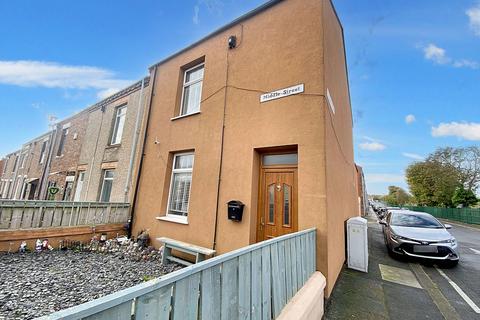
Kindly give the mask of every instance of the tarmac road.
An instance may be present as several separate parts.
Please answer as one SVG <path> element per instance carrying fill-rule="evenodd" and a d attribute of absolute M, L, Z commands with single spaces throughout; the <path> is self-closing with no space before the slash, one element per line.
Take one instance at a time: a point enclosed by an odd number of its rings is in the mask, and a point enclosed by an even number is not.
<path fill-rule="evenodd" d="M 444 269 L 427 266 L 422 266 L 435 283 L 437 283 L 444 295 L 459 314 L 462 319 L 480 319 L 480 229 L 472 227 L 465 226 L 448 221 L 443 221 L 452 225 L 451 234 L 455 236 L 459 244 L 460 250 L 460 260 L 458 265 L 454 268 Z M 450 283 L 439 271 L 440 270 L 454 283 Z M 455 290 L 455 284 L 463 293 Z M 476 304 L 478 313 L 474 311 Z M 469 298 L 473 304 L 468 301 Z"/>

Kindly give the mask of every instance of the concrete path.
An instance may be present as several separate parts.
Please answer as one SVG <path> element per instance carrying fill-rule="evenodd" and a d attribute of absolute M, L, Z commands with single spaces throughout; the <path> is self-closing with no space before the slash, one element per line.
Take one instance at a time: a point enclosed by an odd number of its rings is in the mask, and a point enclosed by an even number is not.
<path fill-rule="evenodd" d="M 460 245 L 461 260 L 457 267 L 448 269 L 437 266 L 429 262 L 389 256 L 384 243 L 382 231 L 373 214 L 369 218 L 369 273 L 359 272 L 345 268 L 341 274 L 330 299 L 327 303 L 326 319 L 457 319 L 480 319 L 480 311 L 474 308 L 480 306 L 480 229 L 459 225 L 453 225 L 451 232 L 457 239 Z"/>

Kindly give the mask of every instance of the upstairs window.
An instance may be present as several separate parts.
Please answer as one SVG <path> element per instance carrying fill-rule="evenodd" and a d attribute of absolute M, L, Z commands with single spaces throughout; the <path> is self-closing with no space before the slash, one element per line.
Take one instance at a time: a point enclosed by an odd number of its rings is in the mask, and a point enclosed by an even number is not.
<path fill-rule="evenodd" d="M 121 142 L 124 126 L 126 117 L 127 107 L 128 106 L 121 106 L 116 109 L 116 113 L 114 127 L 112 134 L 111 141 L 111 145 L 120 144 Z"/>
<path fill-rule="evenodd" d="M 203 63 L 189 69 L 184 72 L 184 76 L 182 98 L 181 105 L 180 116 L 195 113 L 200 111 L 200 106 L 202 90 L 203 79 L 204 73 L 204 65 Z"/>
<path fill-rule="evenodd" d="M 187 217 L 189 204 L 194 158 L 194 153 L 183 153 L 174 155 L 172 175 L 170 185 L 170 190 L 168 208 L 168 214 L 171 215 Z"/>
<path fill-rule="evenodd" d="M 63 151 L 67 135 L 68 135 L 68 128 L 63 128 L 65 129 L 62 129 L 60 140 L 57 152 L 57 156 L 61 156 L 63 155 Z"/>
<path fill-rule="evenodd" d="M 17 168 L 18 163 L 19 155 L 15 155 L 15 160 L 12 172 L 15 172 Z"/>
<path fill-rule="evenodd" d="M 22 154 L 21 167 L 22 169 L 25 168 L 26 163 L 28 155 L 29 154 Z"/>
<path fill-rule="evenodd" d="M 40 155 L 39 160 L 39 164 L 43 164 L 45 159 L 46 153 L 46 149 L 47 141 L 43 141 L 42 143 Z"/>

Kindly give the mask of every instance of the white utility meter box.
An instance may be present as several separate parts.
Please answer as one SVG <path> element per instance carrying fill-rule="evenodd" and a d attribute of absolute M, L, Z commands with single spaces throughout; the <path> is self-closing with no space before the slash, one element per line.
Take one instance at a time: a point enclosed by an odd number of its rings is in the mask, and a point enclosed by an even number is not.
<path fill-rule="evenodd" d="M 366 219 L 359 217 L 350 218 L 347 222 L 347 244 L 348 264 L 348 268 L 354 269 L 359 271 L 368 272 L 368 237 L 367 232 L 368 224 Z"/>

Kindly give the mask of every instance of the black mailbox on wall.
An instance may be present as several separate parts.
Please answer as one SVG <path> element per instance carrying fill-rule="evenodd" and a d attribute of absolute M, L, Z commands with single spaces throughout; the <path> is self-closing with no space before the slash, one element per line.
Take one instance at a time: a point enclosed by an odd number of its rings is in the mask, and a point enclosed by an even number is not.
<path fill-rule="evenodd" d="M 228 202 L 228 219 L 234 221 L 240 221 L 242 220 L 244 205 L 241 201 L 235 200 L 233 200 Z"/>

